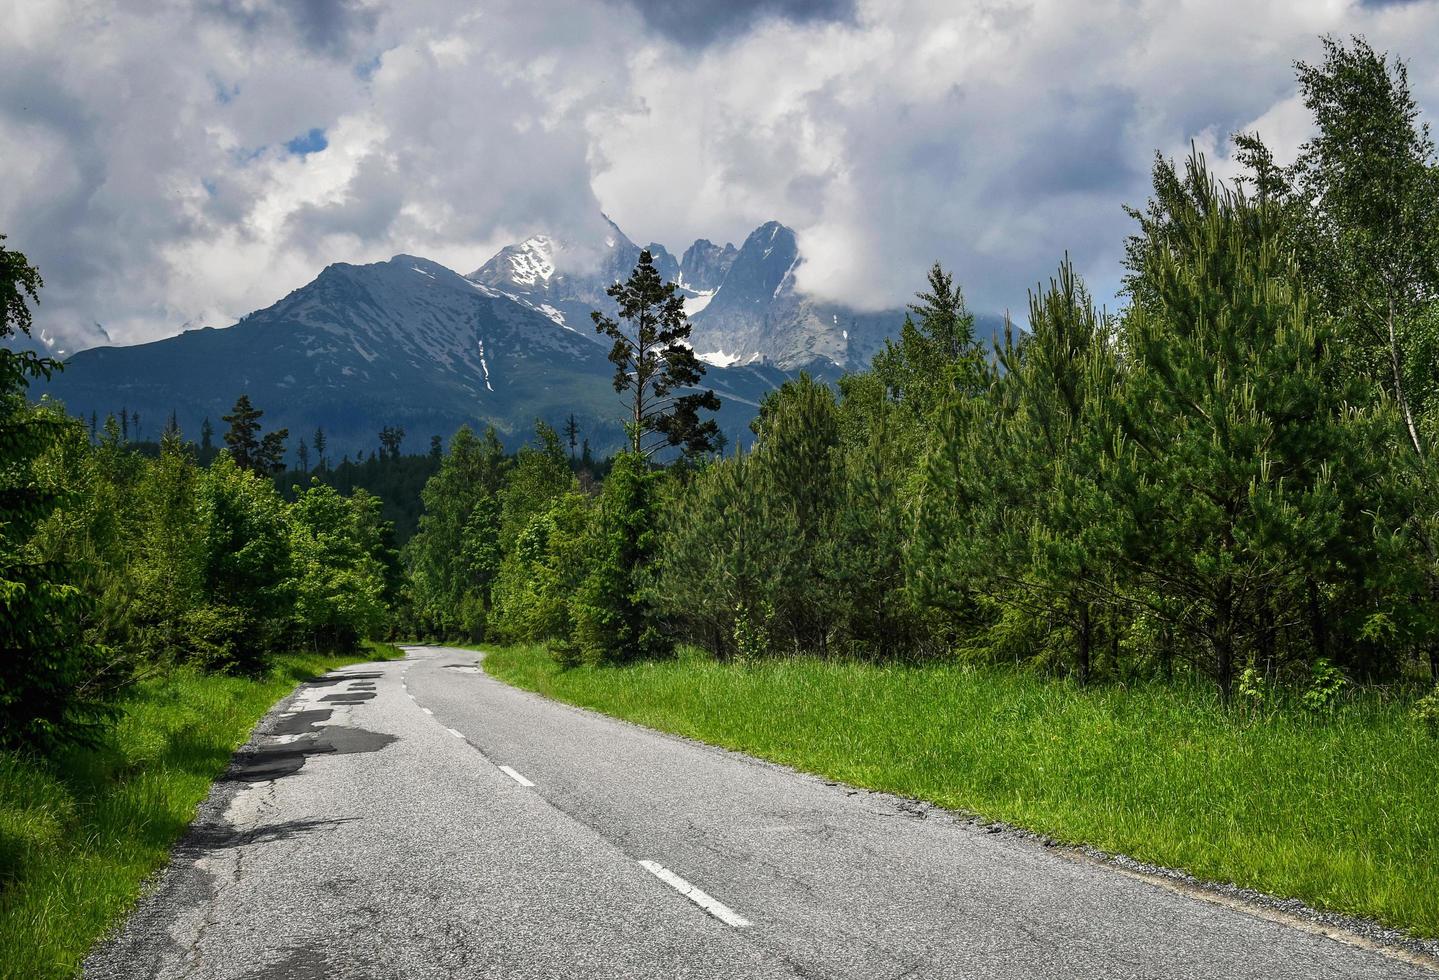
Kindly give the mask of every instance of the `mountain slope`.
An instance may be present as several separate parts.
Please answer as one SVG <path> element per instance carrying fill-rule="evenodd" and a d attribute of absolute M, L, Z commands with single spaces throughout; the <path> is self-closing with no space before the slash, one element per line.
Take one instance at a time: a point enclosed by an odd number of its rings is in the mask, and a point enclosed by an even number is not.
<path fill-rule="evenodd" d="M 755 229 L 729 261 L 723 277 L 705 306 L 691 316 L 695 327 L 691 338 L 696 350 L 712 364 L 734 364 L 763 360 L 788 371 L 821 364 L 853 369 L 866 367 L 887 336 L 897 335 L 904 311 L 861 312 L 803 295 L 795 285 L 795 272 L 803 261 L 793 230 L 773 220 Z"/>
<path fill-rule="evenodd" d="M 92 349 L 73 356 L 53 381 L 33 391 L 59 399 L 76 415 L 140 412 L 142 435 L 156 435 L 171 412 L 192 436 L 206 417 L 216 426 L 241 392 L 266 413 L 265 427 L 290 427 L 292 447 L 319 426 L 325 427 L 334 455 L 371 449 L 380 426 L 403 425 L 414 445 L 434 434 L 449 436 L 461 423 L 492 424 L 512 443 L 527 437 L 537 417 L 557 426 L 573 411 L 596 450 L 614 448 L 624 437 L 617 421 L 624 409 L 611 385 L 613 370 L 599 344 L 527 306 L 426 259 L 402 255 L 378 264 L 329 266 L 312 282 L 230 328 L 192 331 L 143 346 Z M 784 381 L 778 370 L 758 368 L 747 371 L 713 372 L 705 380 L 726 400 L 720 424 L 731 438 L 742 435 L 763 392 Z"/>
<path fill-rule="evenodd" d="M 903 312 L 864 313 L 805 297 L 794 285 L 794 271 L 802 260 L 793 230 L 773 220 L 757 228 L 739 248 L 697 239 L 676 262 L 671 252 L 658 242 L 647 246 L 662 277 L 678 283 L 694 326 L 693 345 L 704 359 L 717 366 L 765 362 L 785 370 L 816 366 L 862 368 L 902 321 Z M 538 235 L 503 249 L 466 278 L 496 290 L 567 328 L 594 338 L 590 311 L 614 312 L 604 289 L 629 275 L 641 249 L 606 217 L 606 233 L 600 242 Z"/>

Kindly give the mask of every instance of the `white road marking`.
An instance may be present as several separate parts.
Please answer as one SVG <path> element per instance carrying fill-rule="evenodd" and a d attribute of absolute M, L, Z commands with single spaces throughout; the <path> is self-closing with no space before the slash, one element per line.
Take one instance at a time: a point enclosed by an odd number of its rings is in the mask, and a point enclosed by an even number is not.
<path fill-rule="evenodd" d="M 426 707 L 422 707 L 422 710 L 426 713 L 433 716 L 433 711 Z"/>
<path fill-rule="evenodd" d="M 648 860 L 641 860 L 637 863 L 719 920 L 735 928 L 751 926 L 750 922 L 700 889 L 656 862 Z"/>
<path fill-rule="evenodd" d="M 446 730 L 455 737 L 462 739 L 465 737 L 461 733 L 451 728 L 447 728 Z"/>
<path fill-rule="evenodd" d="M 520 785 L 524 787 L 533 787 L 536 785 L 509 766 L 501 765 L 498 768 Z"/>

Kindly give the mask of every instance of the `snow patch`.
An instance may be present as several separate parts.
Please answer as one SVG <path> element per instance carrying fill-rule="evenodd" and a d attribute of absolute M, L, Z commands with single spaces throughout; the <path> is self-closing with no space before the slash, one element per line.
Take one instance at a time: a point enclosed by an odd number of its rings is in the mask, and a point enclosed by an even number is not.
<path fill-rule="evenodd" d="M 549 304 L 541 304 L 534 309 L 542 313 L 557 324 L 573 332 L 573 328 L 569 326 L 565 319 L 563 312 Z"/>
<path fill-rule="evenodd" d="M 800 262 L 800 258 L 796 256 L 776 287 L 772 295 L 772 299 L 778 298 L 786 283 L 793 282 L 793 271 Z"/>
<path fill-rule="evenodd" d="M 516 283 L 531 286 L 542 280 L 547 283 L 555 271 L 553 256 L 553 242 L 546 236 L 535 236 L 518 245 L 509 256 L 510 278 Z"/>
<path fill-rule="evenodd" d="M 492 392 L 494 391 L 489 378 L 489 373 L 485 353 L 483 340 L 479 340 L 478 343 L 480 362 L 483 371 L 484 381 L 486 389 Z"/>
<path fill-rule="evenodd" d="M 729 354 L 722 350 L 708 353 L 701 353 L 696 356 L 701 360 L 716 367 L 728 367 L 740 361 L 742 355 L 738 354 Z"/>
<path fill-rule="evenodd" d="M 434 274 L 418 266 L 412 266 L 413 271 L 415 271 L 431 279 L 435 279 Z"/>
<path fill-rule="evenodd" d="M 718 290 L 718 288 L 704 291 L 697 291 L 695 296 L 686 298 L 686 312 L 689 317 L 699 314 L 710 304 Z"/>

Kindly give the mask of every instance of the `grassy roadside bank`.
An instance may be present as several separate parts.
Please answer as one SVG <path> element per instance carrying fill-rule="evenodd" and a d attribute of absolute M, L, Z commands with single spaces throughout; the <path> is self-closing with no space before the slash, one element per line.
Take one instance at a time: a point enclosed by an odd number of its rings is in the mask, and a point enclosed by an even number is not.
<path fill-rule="evenodd" d="M 1153 687 L 1083 689 L 1011 672 L 945 667 L 910 668 L 781 659 L 750 666 L 726 666 L 692 653 L 675 662 L 619 668 L 559 669 L 542 646 L 487 648 L 484 669 L 500 679 L 554 698 L 864 787 L 915 797 L 1150 862 L 1383 922 L 1425 937 L 1439 937 L 1439 746 L 1412 722 L 1405 706 L 1368 693 L 1319 720 L 1294 709 L 1245 718 L 1220 711 L 1209 691 Z"/>
<path fill-rule="evenodd" d="M 346 664 L 402 656 L 395 647 L 368 643 L 366 650 L 349 658 L 296 654 L 279 657 L 262 678 L 250 679 L 183 671 L 137 684 L 100 746 L 70 750 L 45 763 L 11 752 L 0 752 L 0 978 L 56 978 L 73 976 L 90 947 L 131 905 L 144 878 L 160 866 L 233 753 L 268 709 L 301 681 Z"/>

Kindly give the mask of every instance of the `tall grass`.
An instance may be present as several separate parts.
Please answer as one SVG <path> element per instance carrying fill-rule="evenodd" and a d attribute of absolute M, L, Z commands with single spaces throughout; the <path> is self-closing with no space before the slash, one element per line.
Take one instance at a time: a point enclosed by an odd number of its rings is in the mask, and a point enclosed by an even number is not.
<path fill-rule="evenodd" d="M 560 669 L 541 647 L 517 647 L 489 652 L 484 668 L 501 679 L 558 699 L 858 785 L 917 798 L 1109 851 L 1388 923 L 1426 937 L 1439 937 L 1439 744 L 1411 720 L 1406 705 L 1376 692 L 1359 694 L 1328 714 L 1313 715 L 1293 706 L 1263 713 L 1224 711 L 1207 689 L 1160 685 L 1085 689 L 1017 672 L 952 666 L 900 667 L 789 659 L 744 666 L 721 665 L 692 652 L 673 662 L 618 668 Z"/>
<path fill-rule="evenodd" d="M 12 752 L 0 752 L 0 977 L 34 980 L 75 976 L 88 949 L 131 907 L 144 878 L 164 864 L 170 848 L 189 824 L 213 782 L 268 708 L 302 681 L 348 663 L 401 656 L 393 646 L 371 644 L 361 656 L 344 658 L 294 654 L 278 658 L 265 676 L 255 679 L 181 671 L 139 683 L 123 702 L 115 724 L 98 746 L 67 751 L 47 760 Z"/>

